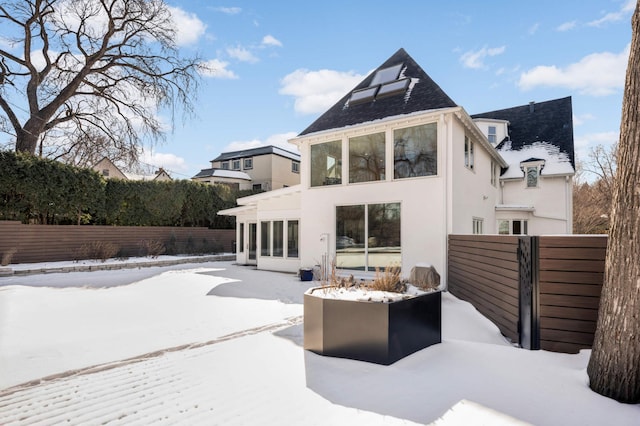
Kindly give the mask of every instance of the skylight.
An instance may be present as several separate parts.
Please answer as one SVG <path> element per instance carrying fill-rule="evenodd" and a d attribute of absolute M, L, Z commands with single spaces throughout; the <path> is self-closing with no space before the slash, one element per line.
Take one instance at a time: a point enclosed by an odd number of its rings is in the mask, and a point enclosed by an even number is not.
<path fill-rule="evenodd" d="M 404 76 L 402 72 L 404 65 L 401 63 L 387 68 L 380 69 L 376 71 L 371 82 L 368 87 L 361 89 L 354 90 L 349 99 L 349 104 L 359 104 L 367 102 L 374 101 L 379 98 L 387 97 L 406 92 L 407 88 L 410 85 L 411 79 Z"/>
<path fill-rule="evenodd" d="M 377 71 L 370 85 L 370 87 L 375 85 L 388 83 L 396 80 L 398 77 L 403 64 L 399 64 L 383 69 Z"/>
<path fill-rule="evenodd" d="M 404 92 L 408 86 L 410 82 L 410 78 L 405 78 L 405 79 L 393 81 L 382 85 L 380 89 L 377 94 L 378 98 L 389 96 Z"/>

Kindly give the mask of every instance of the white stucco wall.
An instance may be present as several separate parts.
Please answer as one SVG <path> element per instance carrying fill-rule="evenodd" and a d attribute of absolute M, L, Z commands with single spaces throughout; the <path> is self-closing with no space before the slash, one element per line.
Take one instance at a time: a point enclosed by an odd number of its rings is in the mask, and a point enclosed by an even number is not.
<path fill-rule="evenodd" d="M 529 235 L 553 234 L 572 234 L 572 178 L 567 176 L 550 177 L 540 176 L 538 188 L 526 188 L 526 180 L 506 180 L 502 189 L 502 205 L 521 205 L 534 206 L 534 211 L 528 215 L 528 231 Z M 510 215 L 502 211 L 498 218 L 505 218 Z"/>

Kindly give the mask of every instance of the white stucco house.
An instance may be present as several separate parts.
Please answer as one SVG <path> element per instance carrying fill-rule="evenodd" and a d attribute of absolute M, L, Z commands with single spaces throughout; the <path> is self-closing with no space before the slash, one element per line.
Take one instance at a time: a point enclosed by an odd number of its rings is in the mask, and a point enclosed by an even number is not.
<path fill-rule="evenodd" d="M 446 279 L 447 235 L 452 234 L 568 234 L 572 232 L 572 178 L 574 174 L 574 156 L 571 97 L 474 115 L 470 115 L 447 95 L 404 50 L 400 49 L 345 96 L 290 142 L 297 145 L 301 154 L 300 185 L 238 199 L 238 207 L 218 212 L 237 218 L 237 261 L 256 265 L 260 269 L 291 271 L 335 262 L 338 268 L 367 274 L 391 264 L 400 264 L 406 277 L 413 265 L 429 263 Z"/>

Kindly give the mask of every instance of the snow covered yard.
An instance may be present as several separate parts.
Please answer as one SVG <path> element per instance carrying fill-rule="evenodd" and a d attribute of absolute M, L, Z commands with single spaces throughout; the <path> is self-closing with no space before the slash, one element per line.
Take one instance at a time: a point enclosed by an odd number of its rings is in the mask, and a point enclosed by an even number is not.
<path fill-rule="evenodd" d="M 494 411 L 532 424 L 597 425 L 604 424 L 637 425 L 640 418 L 640 405 L 622 405 L 588 390 L 586 368 L 589 352 L 573 355 L 515 349 L 499 334 L 497 328 L 467 304 L 446 293 L 443 298 L 443 342 L 387 366 L 319 356 L 302 350 L 302 294 L 314 283 L 302 282 L 292 275 L 259 271 L 225 262 L 215 262 L 177 268 L 147 269 L 142 279 L 137 271 L 129 271 L 133 282 L 126 282 L 127 271 L 86 272 L 0 278 L 0 424 L 138 424 L 161 423 L 206 424 L 367 424 L 405 424 L 434 422 L 462 399 L 477 403 L 463 403 L 436 424 L 472 424 L 489 415 L 491 425 L 499 421 Z M 115 287 L 108 284 L 115 276 L 120 283 Z M 501 424 L 510 424 L 507 416 Z"/>

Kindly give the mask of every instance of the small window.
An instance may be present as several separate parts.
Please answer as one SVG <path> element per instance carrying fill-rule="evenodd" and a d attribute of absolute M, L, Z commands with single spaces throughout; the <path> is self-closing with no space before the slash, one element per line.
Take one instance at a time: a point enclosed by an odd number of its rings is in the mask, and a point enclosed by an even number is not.
<path fill-rule="evenodd" d="M 299 169 L 300 163 L 296 161 L 292 161 L 292 172 L 295 173 L 299 173 Z"/>
<path fill-rule="evenodd" d="M 473 229 L 473 234 L 483 234 L 483 219 L 479 218 L 473 218 L 473 225 L 472 223 Z"/>
<path fill-rule="evenodd" d="M 465 167 L 469 168 L 470 170 L 474 170 L 474 145 L 472 141 L 466 136 L 465 137 L 465 149 L 464 153 L 465 161 Z"/>
<path fill-rule="evenodd" d="M 262 184 L 253 184 L 252 187 L 253 190 L 261 190 L 262 188 Z"/>
<path fill-rule="evenodd" d="M 498 223 L 498 230 L 499 234 L 506 235 L 528 235 L 528 220 L 500 220 Z"/>
<path fill-rule="evenodd" d="M 491 164 L 491 172 L 490 170 L 491 175 L 490 177 L 491 181 L 491 185 L 495 187 L 497 185 L 498 177 L 498 168 L 495 162 L 492 159 Z"/>
<path fill-rule="evenodd" d="M 229 169 L 229 162 L 227 161 L 223 162 L 221 164 L 222 169 L 227 170 Z"/>
<path fill-rule="evenodd" d="M 240 170 L 241 161 L 239 159 L 237 160 L 233 160 L 232 163 L 232 169 L 235 170 Z"/>
<path fill-rule="evenodd" d="M 526 167 L 526 172 L 527 188 L 534 188 L 538 187 L 538 167 Z"/>
<path fill-rule="evenodd" d="M 103 169 L 102 171 L 102 175 L 106 177 L 109 177 L 110 173 L 109 169 Z"/>
<path fill-rule="evenodd" d="M 497 137 L 496 126 L 488 126 L 488 141 L 493 144 L 495 144 L 497 141 Z"/>
<path fill-rule="evenodd" d="M 284 221 L 273 221 L 273 257 L 283 257 L 284 253 L 284 243 L 283 239 L 284 233 Z"/>
<path fill-rule="evenodd" d="M 299 235 L 298 237 L 299 229 L 299 223 L 297 220 L 287 221 L 287 258 L 297 258 L 299 252 L 298 243 Z"/>
<path fill-rule="evenodd" d="M 271 222 L 261 222 L 261 232 L 260 237 L 261 243 L 261 247 L 260 256 L 267 257 L 271 256 L 271 237 L 270 233 L 271 229 Z"/>
<path fill-rule="evenodd" d="M 253 167 L 253 159 L 251 158 L 245 158 L 244 161 L 244 169 L 247 170 L 252 169 Z"/>
<path fill-rule="evenodd" d="M 244 251 L 244 223 L 240 223 L 239 226 L 239 243 L 237 249 L 237 250 L 239 253 L 243 253 Z"/>

